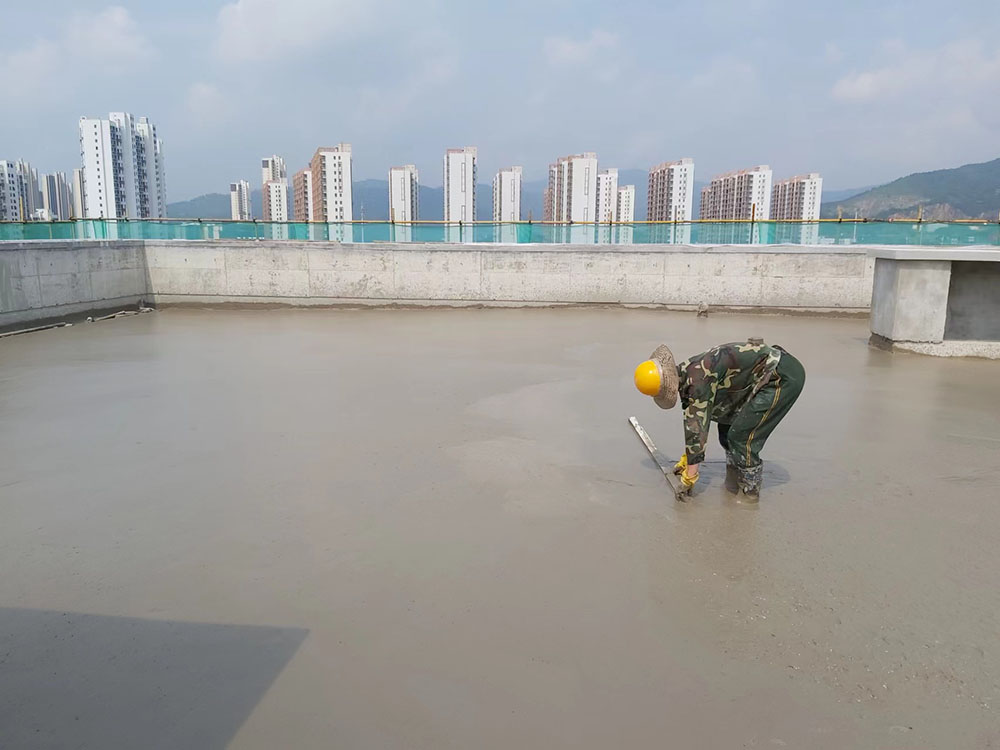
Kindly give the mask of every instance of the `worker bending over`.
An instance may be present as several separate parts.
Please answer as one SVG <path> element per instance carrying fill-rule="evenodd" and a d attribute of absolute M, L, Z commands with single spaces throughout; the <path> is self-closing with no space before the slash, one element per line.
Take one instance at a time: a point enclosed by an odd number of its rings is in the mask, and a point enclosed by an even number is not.
<path fill-rule="evenodd" d="M 722 344 L 675 366 L 672 352 L 664 345 L 659 346 L 647 361 L 640 364 L 635 371 L 635 385 L 641 393 L 653 397 L 658 406 L 667 410 L 674 406 L 679 394 L 684 411 L 685 453 L 674 468 L 685 490 L 690 491 L 698 480 L 700 463 L 704 460 L 710 421 L 717 421 L 720 442 L 726 452 L 726 489 L 736 495 L 742 490 L 748 502 L 758 502 L 761 484 L 763 464 L 759 454 L 769 435 L 788 412 L 802 390 L 805 380 L 804 368 L 797 359 L 780 347 L 765 345 L 761 339 L 751 339 L 745 343 Z"/>

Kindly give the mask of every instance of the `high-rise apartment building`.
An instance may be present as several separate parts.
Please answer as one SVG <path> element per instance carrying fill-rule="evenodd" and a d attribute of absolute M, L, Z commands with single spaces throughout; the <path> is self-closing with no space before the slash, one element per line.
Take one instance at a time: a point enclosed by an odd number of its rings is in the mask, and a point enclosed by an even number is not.
<path fill-rule="evenodd" d="M 419 215 L 418 171 L 414 164 L 397 167 L 392 167 L 389 171 L 389 220 L 395 222 L 412 222 L 417 220 Z"/>
<path fill-rule="evenodd" d="M 520 207 L 521 203 L 522 173 L 522 166 L 512 166 L 500 170 L 494 177 L 492 194 L 493 200 L 493 222 L 508 222 L 519 221 L 521 217 Z"/>
<path fill-rule="evenodd" d="M 320 147 L 315 153 L 310 162 L 312 189 L 312 209 L 316 221 L 325 222 L 353 222 L 353 185 L 351 144 L 341 143 L 332 147 Z"/>
<path fill-rule="evenodd" d="M 84 195 L 84 178 L 83 167 L 73 169 L 73 175 L 71 187 L 72 203 L 72 218 L 77 219 L 81 219 L 85 216 L 83 207 Z"/>
<path fill-rule="evenodd" d="M 42 187 L 37 171 L 26 160 L 17 160 L 16 165 L 21 193 L 21 205 L 22 221 L 33 220 L 45 217 L 40 211 L 43 207 Z"/>
<path fill-rule="evenodd" d="M 444 207 L 443 216 L 445 222 L 472 222 L 476 220 L 477 148 L 472 146 L 461 148 L 447 149 L 443 161 Z"/>
<path fill-rule="evenodd" d="M 166 195 L 162 145 L 156 134 L 155 126 L 144 116 L 137 122 L 129 112 L 110 113 L 107 120 L 83 117 L 79 122 L 82 175 L 82 209 L 86 218 L 160 218 L 166 216 Z"/>
<path fill-rule="evenodd" d="M 686 158 L 676 161 L 666 162 L 653 167 L 649 172 L 647 206 L 647 221 L 691 221 L 694 187 L 694 163 L 692 159 Z"/>
<path fill-rule="evenodd" d="M 231 214 L 231 218 L 236 221 L 248 221 L 252 219 L 250 195 L 250 183 L 244 179 L 230 184 Z"/>
<path fill-rule="evenodd" d="M 777 182 L 773 185 L 770 210 L 770 218 L 776 220 L 795 220 L 814 221 L 819 220 L 822 196 L 822 177 L 817 173 L 810 173 Z"/>
<path fill-rule="evenodd" d="M 287 180 L 284 181 L 270 181 L 264 184 L 262 190 L 262 198 L 264 221 L 271 222 L 288 222 L 287 203 Z"/>
<path fill-rule="evenodd" d="M 287 197 L 287 173 L 284 160 L 276 155 L 261 159 L 262 191 L 262 219 L 266 222 L 288 222 Z"/>
<path fill-rule="evenodd" d="M 598 173 L 597 180 L 597 191 L 595 221 L 602 222 L 612 222 L 617 221 L 618 174 L 617 168 L 608 168 Z"/>
<path fill-rule="evenodd" d="M 597 155 L 591 151 L 582 154 L 563 157 L 549 166 L 549 220 L 559 222 L 587 222 L 594 221 L 597 213 L 596 203 L 597 193 Z"/>
<path fill-rule="evenodd" d="M 309 168 L 304 168 L 293 175 L 292 184 L 293 206 L 293 221 L 314 222 L 312 174 Z"/>
<path fill-rule="evenodd" d="M 155 125 L 146 117 L 140 117 L 135 123 L 135 147 L 137 194 L 139 215 L 145 218 L 166 218 L 166 191 L 162 144 L 156 133 Z"/>
<path fill-rule="evenodd" d="M 770 215 L 772 171 L 767 165 L 761 165 L 751 168 L 727 173 L 714 178 L 709 184 L 702 189 L 700 215 L 702 220 L 735 220 L 739 221 L 766 220 Z"/>
<path fill-rule="evenodd" d="M 22 201 L 21 186 L 18 169 L 14 162 L 4 160 L 0 160 L 0 221 L 22 221 Z"/>
<path fill-rule="evenodd" d="M 41 182 L 42 186 L 42 207 L 49 220 L 69 220 L 72 216 L 72 205 L 70 185 L 66 178 L 66 173 L 60 172 L 42 176 Z"/>
<path fill-rule="evenodd" d="M 617 196 L 617 202 L 616 211 L 617 221 L 627 223 L 634 222 L 635 218 L 635 185 L 626 185 L 618 187 Z"/>

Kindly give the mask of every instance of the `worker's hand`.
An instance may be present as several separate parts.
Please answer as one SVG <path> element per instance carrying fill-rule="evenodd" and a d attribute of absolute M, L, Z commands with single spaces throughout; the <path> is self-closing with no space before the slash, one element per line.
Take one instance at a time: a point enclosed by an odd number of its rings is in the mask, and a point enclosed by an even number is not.
<path fill-rule="evenodd" d="M 683 453 L 680 459 L 673 468 L 673 472 L 675 475 L 679 475 L 683 473 L 688 466 L 686 453 Z"/>
<path fill-rule="evenodd" d="M 700 475 L 699 472 L 699 467 L 698 463 L 693 465 L 687 465 L 680 475 L 680 480 L 685 491 L 690 491 L 698 480 Z"/>

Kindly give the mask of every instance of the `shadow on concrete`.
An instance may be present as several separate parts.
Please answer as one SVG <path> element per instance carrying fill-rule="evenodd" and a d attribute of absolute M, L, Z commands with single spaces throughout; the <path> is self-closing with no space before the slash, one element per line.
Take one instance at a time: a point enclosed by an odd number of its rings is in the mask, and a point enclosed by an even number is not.
<path fill-rule="evenodd" d="M 302 643 L 309 631 L 293 628 L 175 622 L 41 610 L 0 608 L 0 748 L 224 748 Z"/>

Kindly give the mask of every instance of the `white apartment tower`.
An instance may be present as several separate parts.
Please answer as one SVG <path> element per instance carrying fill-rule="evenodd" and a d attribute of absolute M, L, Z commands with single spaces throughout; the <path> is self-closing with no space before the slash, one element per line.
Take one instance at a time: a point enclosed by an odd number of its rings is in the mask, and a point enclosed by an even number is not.
<path fill-rule="evenodd" d="M 392 167 L 389 171 L 389 220 L 395 222 L 412 222 L 417 220 L 419 215 L 418 181 L 419 177 L 417 168 L 413 164 L 396 167 Z"/>
<path fill-rule="evenodd" d="M 312 189 L 312 208 L 315 220 L 321 222 L 353 222 L 352 163 L 351 144 L 341 143 L 332 147 L 320 147 L 315 153 L 310 162 Z"/>
<path fill-rule="evenodd" d="M 18 221 L 22 219 L 21 209 L 22 199 L 20 182 L 17 168 L 15 162 L 0 160 L 0 221 Z"/>
<path fill-rule="evenodd" d="M 626 185 L 618 188 L 616 214 L 618 222 L 629 223 L 634 222 L 635 218 L 634 207 L 635 209 L 635 185 Z"/>
<path fill-rule="evenodd" d="M 82 202 L 83 215 L 88 218 L 160 218 L 166 215 L 165 176 L 161 143 L 156 134 L 155 126 L 144 116 L 137 122 L 129 112 L 110 113 L 108 120 L 83 117 L 79 123 L 82 169 Z"/>
<path fill-rule="evenodd" d="M 761 165 L 752 168 L 727 173 L 714 178 L 709 184 L 702 189 L 700 215 L 702 220 L 734 220 L 738 221 L 767 220 L 770 215 L 772 172 L 768 166 Z"/>
<path fill-rule="evenodd" d="M 262 219 L 266 222 L 288 222 L 287 192 L 287 173 L 284 160 L 276 155 L 261 159 L 262 199 Z"/>
<path fill-rule="evenodd" d="M 293 175 L 292 183 L 293 205 L 293 221 L 314 222 L 312 174 L 309 168 L 304 168 Z"/>
<path fill-rule="evenodd" d="M 777 182 L 773 185 L 770 210 L 770 218 L 776 220 L 792 220 L 815 221 L 819 220 L 822 195 L 822 177 L 817 173 L 810 173 Z"/>
<path fill-rule="evenodd" d="M 135 124 L 135 153 L 139 216 L 146 218 L 166 218 L 166 190 L 162 148 L 162 144 L 156 133 L 155 125 L 146 117 L 140 117 Z"/>
<path fill-rule="evenodd" d="M 445 222 L 472 222 L 476 220 L 477 149 L 476 147 L 469 146 L 463 148 L 447 149 L 443 162 L 444 206 L 443 218 Z"/>
<path fill-rule="evenodd" d="M 694 187 L 694 161 L 688 157 L 677 161 L 666 162 L 653 167 L 649 172 L 647 206 L 647 221 L 691 221 Z"/>
<path fill-rule="evenodd" d="M 597 154 L 592 152 L 586 152 L 582 154 L 563 157 L 549 165 L 548 206 L 547 220 L 558 222 L 594 222 L 597 212 L 596 206 L 597 190 Z"/>
<path fill-rule="evenodd" d="M 521 214 L 520 208 L 521 202 L 522 174 L 522 166 L 513 166 L 501 169 L 494 177 L 492 194 L 493 200 L 493 222 L 515 222 L 520 220 Z"/>
<path fill-rule="evenodd" d="M 618 172 L 617 168 L 609 168 L 599 172 L 597 179 L 597 191 L 595 221 L 602 222 L 617 222 Z"/>
<path fill-rule="evenodd" d="M 245 180 L 241 180 L 230 184 L 231 214 L 232 221 L 248 221 L 252 219 L 249 182 Z"/>

